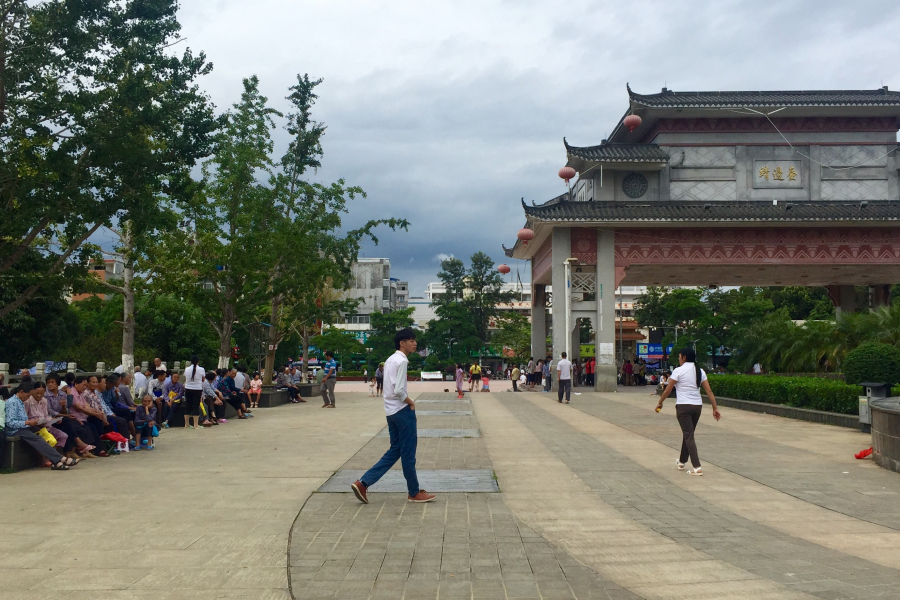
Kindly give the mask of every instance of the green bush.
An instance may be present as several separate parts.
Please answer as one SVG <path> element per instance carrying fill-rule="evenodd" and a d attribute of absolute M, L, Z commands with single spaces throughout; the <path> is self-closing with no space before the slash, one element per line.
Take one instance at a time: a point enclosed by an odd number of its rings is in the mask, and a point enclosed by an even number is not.
<path fill-rule="evenodd" d="M 850 384 L 858 384 L 862 382 L 870 382 L 895 384 L 900 383 L 900 350 L 892 344 L 874 343 L 864 343 L 848 353 L 842 365 L 842 370 L 845 376 L 845 381 Z"/>
<path fill-rule="evenodd" d="M 360 371 L 351 371 L 338 371 L 337 376 L 340 377 L 362 377 L 363 373 Z"/>
<path fill-rule="evenodd" d="M 858 414 L 858 398 L 862 392 L 861 387 L 836 380 L 805 377 L 790 377 L 755 375 L 710 375 L 709 380 L 714 395 L 730 398 L 761 402 L 847 414 Z"/>

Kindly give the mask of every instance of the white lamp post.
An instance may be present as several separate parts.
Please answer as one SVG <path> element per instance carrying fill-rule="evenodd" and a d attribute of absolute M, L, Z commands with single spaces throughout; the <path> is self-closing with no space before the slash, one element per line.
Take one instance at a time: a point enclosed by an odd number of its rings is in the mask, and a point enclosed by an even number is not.
<path fill-rule="evenodd" d="M 565 278 L 566 282 L 565 299 L 565 345 L 564 345 L 567 357 L 570 361 L 572 354 L 571 345 L 571 339 L 572 335 L 570 322 L 571 320 L 571 299 L 572 295 L 571 274 L 571 266 L 578 263 L 578 259 L 571 257 L 564 260 L 565 268 Z"/>

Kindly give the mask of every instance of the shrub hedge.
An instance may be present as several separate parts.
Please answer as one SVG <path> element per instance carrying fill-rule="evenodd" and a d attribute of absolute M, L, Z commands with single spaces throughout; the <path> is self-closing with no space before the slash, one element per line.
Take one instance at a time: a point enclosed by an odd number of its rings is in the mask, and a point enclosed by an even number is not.
<path fill-rule="evenodd" d="M 848 353 L 842 365 L 846 382 L 856 384 L 863 382 L 874 382 L 895 384 L 900 383 L 900 350 L 895 345 L 880 343 L 864 343 Z"/>
<path fill-rule="evenodd" d="M 754 375 L 723 375 L 709 375 L 710 384 L 714 394 L 729 398 L 769 403 L 846 414 L 858 414 L 858 398 L 862 392 L 861 387 L 834 380 L 803 377 L 792 378 L 776 376 Z"/>

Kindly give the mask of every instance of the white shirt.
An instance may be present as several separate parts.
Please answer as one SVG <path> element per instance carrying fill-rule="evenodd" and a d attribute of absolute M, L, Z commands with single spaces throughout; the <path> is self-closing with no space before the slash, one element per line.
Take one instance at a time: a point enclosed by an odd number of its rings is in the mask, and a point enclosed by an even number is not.
<path fill-rule="evenodd" d="M 756 374 L 760 374 L 761 372 L 761 366 L 759 363 L 755 363 L 753 366 L 753 372 Z"/>
<path fill-rule="evenodd" d="M 676 401 L 676 405 L 681 404 L 702 405 L 702 398 L 696 380 L 696 372 L 694 363 L 688 363 L 686 362 L 671 373 L 670 380 L 675 381 Z M 707 380 L 705 371 L 701 369 L 701 382 Z"/>
<path fill-rule="evenodd" d="M 559 373 L 558 380 L 571 380 L 571 372 L 572 364 L 567 358 L 561 358 L 557 364 L 556 369 Z"/>
<path fill-rule="evenodd" d="M 238 390 L 242 390 L 244 386 L 246 380 L 246 376 L 240 371 L 238 371 L 234 378 L 235 386 Z"/>
<path fill-rule="evenodd" d="M 184 383 L 185 389 L 192 390 L 202 390 L 206 372 L 204 368 L 197 365 L 196 368 L 196 372 L 194 372 L 194 365 L 191 364 L 186 367 L 183 374 L 184 376 Z"/>
<path fill-rule="evenodd" d="M 388 416 L 395 414 L 408 405 L 403 401 L 408 397 L 407 390 L 407 377 L 408 357 L 398 349 L 394 354 L 385 361 L 383 387 L 384 391 L 383 395 L 386 414 Z"/>
<path fill-rule="evenodd" d="M 147 377 L 141 372 L 138 371 L 133 374 L 133 382 L 134 398 L 140 401 L 147 392 Z"/>

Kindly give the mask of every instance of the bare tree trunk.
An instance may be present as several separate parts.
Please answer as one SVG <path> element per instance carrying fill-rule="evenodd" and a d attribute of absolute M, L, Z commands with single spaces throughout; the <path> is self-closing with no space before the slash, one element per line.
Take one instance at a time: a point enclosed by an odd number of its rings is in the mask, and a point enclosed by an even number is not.
<path fill-rule="evenodd" d="M 234 319 L 234 307 L 227 303 L 223 308 L 223 318 L 220 329 L 216 332 L 219 334 L 219 347 L 218 368 L 227 368 L 230 364 L 232 348 L 231 341 Z"/>
<path fill-rule="evenodd" d="M 310 333 L 308 325 L 304 325 L 301 338 L 302 338 L 302 348 L 303 352 L 302 365 L 302 376 L 304 381 L 307 380 L 309 353 L 309 349 Z"/>
<path fill-rule="evenodd" d="M 134 369 L 135 310 L 135 293 L 133 285 L 134 272 L 133 251 L 133 241 L 130 223 L 125 223 L 123 230 L 123 250 L 122 254 L 124 259 L 123 282 L 123 305 L 124 303 L 122 350 L 123 373 L 132 373 Z"/>
<path fill-rule="evenodd" d="M 281 302 L 280 298 L 277 294 L 271 301 L 271 311 L 270 318 L 272 325 L 268 328 L 267 345 L 267 352 L 265 362 L 265 373 L 263 380 L 263 385 L 271 385 L 275 379 L 275 361 L 276 347 L 280 339 L 278 328 L 278 324 L 280 320 L 280 310 Z"/>

